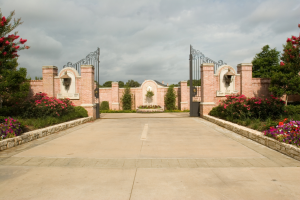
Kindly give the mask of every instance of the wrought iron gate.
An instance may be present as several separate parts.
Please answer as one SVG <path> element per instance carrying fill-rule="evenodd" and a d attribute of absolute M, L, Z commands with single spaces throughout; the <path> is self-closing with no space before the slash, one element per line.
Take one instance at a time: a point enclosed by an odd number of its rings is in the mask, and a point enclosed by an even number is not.
<path fill-rule="evenodd" d="M 64 65 L 63 68 L 68 67 L 70 67 L 75 68 L 78 72 L 80 76 L 81 74 L 81 65 L 93 65 L 95 69 L 95 76 L 94 80 L 96 81 L 96 85 L 95 92 L 94 90 L 96 101 L 95 99 L 96 105 L 96 118 L 100 118 L 99 94 L 99 77 L 100 55 L 100 48 L 97 48 L 97 50 L 88 54 L 86 57 L 87 58 L 82 59 L 77 62 L 73 64 L 70 62 L 67 63 L 67 65 Z"/>
<path fill-rule="evenodd" d="M 206 63 L 214 63 L 214 71 L 216 72 L 218 68 L 222 65 L 227 64 L 220 60 L 216 62 L 206 56 L 198 50 L 194 49 L 191 44 L 190 46 L 189 64 L 190 78 L 189 82 L 190 84 L 190 115 L 191 117 L 195 117 L 200 116 L 200 112 L 201 92 L 201 73 L 200 68 L 201 64 Z"/>

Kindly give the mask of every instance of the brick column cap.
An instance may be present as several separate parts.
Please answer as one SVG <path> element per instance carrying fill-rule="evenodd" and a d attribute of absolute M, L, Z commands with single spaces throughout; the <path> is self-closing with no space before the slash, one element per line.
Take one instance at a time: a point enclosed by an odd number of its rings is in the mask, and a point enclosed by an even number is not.
<path fill-rule="evenodd" d="M 92 65 L 81 65 L 81 68 L 94 68 L 94 66 Z"/>
<path fill-rule="evenodd" d="M 112 82 L 112 84 L 118 84 L 118 82 Z"/>
<path fill-rule="evenodd" d="M 214 66 L 214 63 L 203 63 L 202 66 Z"/>
<path fill-rule="evenodd" d="M 52 65 L 45 65 L 47 66 L 42 66 L 42 69 L 58 69 L 56 66 Z"/>
<path fill-rule="evenodd" d="M 188 81 L 179 81 L 182 83 L 183 83 Z"/>
<path fill-rule="evenodd" d="M 241 63 L 237 65 L 238 67 L 241 66 L 252 66 L 252 63 Z"/>

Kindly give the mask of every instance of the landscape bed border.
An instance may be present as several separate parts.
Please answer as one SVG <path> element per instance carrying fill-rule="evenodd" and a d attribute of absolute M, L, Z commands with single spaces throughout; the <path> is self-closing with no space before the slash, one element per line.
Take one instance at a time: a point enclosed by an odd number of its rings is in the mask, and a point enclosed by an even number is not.
<path fill-rule="evenodd" d="M 164 112 L 164 109 L 163 108 L 151 109 L 139 109 L 139 108 L 135 111 L 138 113 L 142 113 L 157 112 L 162 112 L 160 113 Z"/>
<path fill-rule="evenodd" d="M 82 118 L 62 123 L 44 128 L 28 132 L 23 133 L 22 135 L 11 138 L 8 138 L 0 141 L 0 151 L 1 151 L 29 142 L 46 136 L 71 128 L 87 122 L 93 121 L 93 117 L 84 117 L 86 118 Z"/>
<path fill-rule="evenodd" d="M 293 145 L 285 143 L 280 142 L 272 138 L 266 136 L 261 132 L 252 129 L 221 119 L 207 115 L 203 115 L 203 119 L 207 120 L 218 125 L 250 139 L 270 148 L 284 154 L 297 160 L 300 161 L 300 149 Z"/>

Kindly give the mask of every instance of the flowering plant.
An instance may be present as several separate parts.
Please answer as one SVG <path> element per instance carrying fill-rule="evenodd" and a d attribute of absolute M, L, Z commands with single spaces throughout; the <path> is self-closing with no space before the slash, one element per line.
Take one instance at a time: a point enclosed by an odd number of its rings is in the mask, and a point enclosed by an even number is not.
<path fill-rule="evenodd" d="M 277 140 L 281 142 L 285 142 L 286 143 L 295 145 L 299 147 L 300 145 L 300 121 L 296 121 L 290 120 L 290 122 L 286 123 L 284 122 L 287 121 L 287 118 L 286 118 L 275 127 L 274 126 L 270 127 L 270 129 L 263 132 L 265 136 L 268 136 Z"/>
<path fill-rule="evenodd" d="M 260 98 L 256 97 L 248 98 L 244 95 L 234 94 L 232 95 L 226 95 L 226 99 L 222 100 L 218 106 L 212 109 L 212 111 L 208 114 L 215 116 L 226 119 L 226 117 L 230 117 L 234 119 L 256 118 L 265 119 L 270 116 L 274 117 L 278 116 L 284 112 L 284 101 L 283 101 L 276 97 L 272 96 L 268 99 L 269 98 Z"/>
<path fill-rule="evenodd" d="M 24 45 L 24 43 L 28 40 L 20 38 L 19 41 L 15 41 L 20 37 L 16 32 L 13 34 L 8 35 L 10 32 L 22 23 L 20 18 L 16 20 L 11 24 L 12 17 L 14 14 L 14 10 L 8 17 L 2 16 L 2 14 L 0 11 L 0 69 L 2 68 L 6 68 L 7 66 L 6 65 L 10 60 L 15 58 L 19 56 L 17 53 L 17 51 L 25 49 L 29 49 L 29 46 Z"/>
<path fill-rule="evenodd" d="M 144 105 L 137 107 L 140 109 L 154 109 L 161 108 L 161 106 L 157 105 Z"/>
<path fill-rule="evenodd" d="M 300 86 L 299 88 L 300 80 L 299 72 L 300 70 L 300 34 L 299 37 L 295 36 L 291 36 L 293 37 L 287 39 L 285 45 L 283 45 L 283 52 L 281 58 L 280 66 L 276 67 L 278 68 L 272 72 L 271 83 L 269 89 L 273 94 L 277 96 L 281 96 L 285 94 L 287 95 L 286 100 L 286 105 L 288 101 L 288 95 L 293 95 L 300 94 Z M 300 28 L 299 24 L 298 27 Z"/>
<path fill-rule="evenodd" d="M 48 116 L 54 116 L 58 117 L 69 113 L 74 111 L 74 107 L 75 105 L 69 100 L 71 99 L 63 99 L 61 100 L 54 97 L 48 97 L 46 93 L 38 93 L 24 103 L 21 107 L 24 111 L 22 115 L 23 117 L 28 118 L 36 118 Z"/>
<path fill-rule="evenodd" d="M 9 117 L 5 119 L 4 123 L 0 123 L 0 140 L 13 137 L 20 135 L 23 131 L 22 129 L 23 127 L 20 122 L 19 122 L 15 119 Z"/>

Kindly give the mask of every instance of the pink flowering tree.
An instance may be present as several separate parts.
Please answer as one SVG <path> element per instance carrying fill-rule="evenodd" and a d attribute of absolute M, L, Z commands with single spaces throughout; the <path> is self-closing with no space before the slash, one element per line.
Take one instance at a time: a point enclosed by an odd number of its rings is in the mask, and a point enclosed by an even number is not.
<path fill-rule="evenodd" d="M 12 22 L 12 18 L 14 14 L 14 10 L 7 18 L 0 13 L 0 70 L 7 69 L 15 68 L 15 66 L 12 67 L 6 64 L 19 56 L 17 52 L 24 49 L 28 49 L 30 47 L 25 45 L 25 44 L 27 40 L 25 39 L 20 38 L 16 31 L 14 34 L 8 34 L 12 31 L 18 26 L 22 24 L 24 22 L 21 22 L 21 18 L 17 19 Z"/>
<path fill-rule="evenodd" d="M 12 105 L 27 97 L 29 89 L 29 85 L 26 81 L 27 71 L 25 68 L 21 68 L 17 69 L 18 64 L 17 59 L 19 56 L 17 51 L 30 48 L 24 44 L 28 41 L 22 38 L 15 32 L 14 34 L 10 34 L 14 29 L 22 23 L 20 18 L 12 20 L 13 19 L 14 11 L 10 13 L 8 17 L 3 16 L 0 10 L 0 109 L 5 106 L 6 113 L 11 113 L 10 109 Z M 4 111 L 5 110 L 0 110 L 0 117 Z"/>
<path fill-rule="evenodd" d="M 269 89 L 275 96 L 279 97 L 283 95 L 287 95 L 286 101 L 286 105 L 288 100 L 288 95 L 291 95 L 300 94 L 300 78 L 299 74 L 300 70 L 300 35 L 299 33 L 299 37 L 293 36 L 292 37 L 287 39 L 286 44 L 282 46 L 284 47 L 283 52 L 281 59 L 280 66 L 279 66 L 277 71 L 273 73 L 272 77 L 271 78 L 271 85 Z M 298 26 L 300 29 L 300 24 Z"/>

